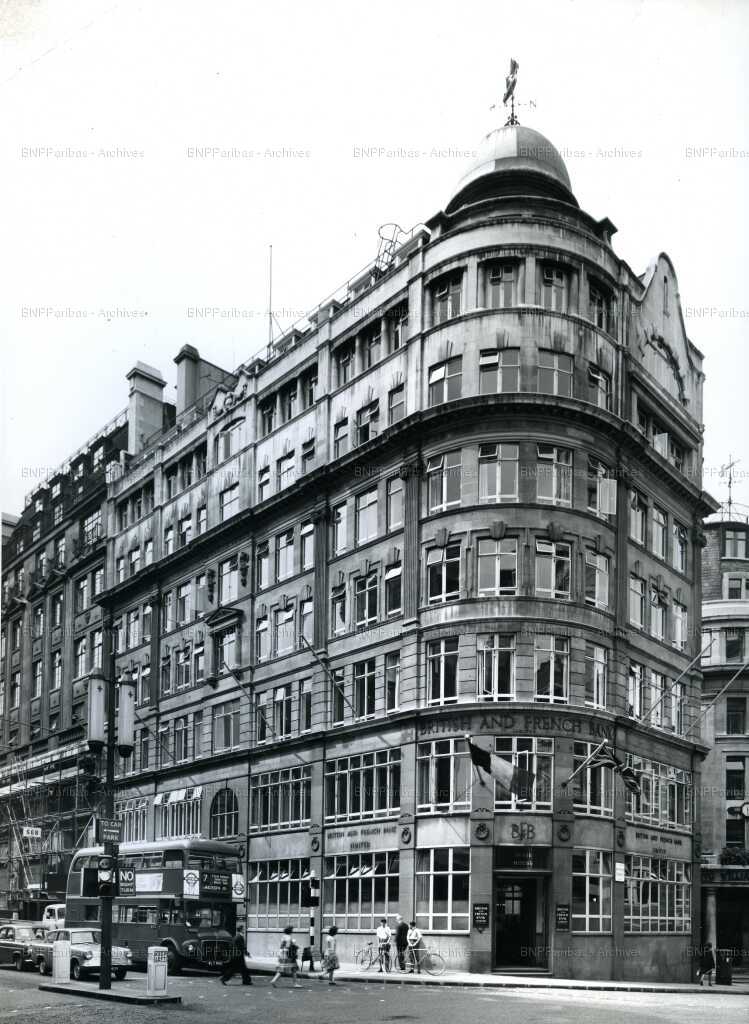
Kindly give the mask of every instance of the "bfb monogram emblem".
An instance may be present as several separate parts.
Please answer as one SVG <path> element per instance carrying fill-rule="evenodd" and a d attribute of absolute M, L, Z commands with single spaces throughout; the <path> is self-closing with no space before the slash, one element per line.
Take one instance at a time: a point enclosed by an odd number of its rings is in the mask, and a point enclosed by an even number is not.
<path fill-rule="evenodd" d="M 534 841 L 536 832 L 535 825 L 527 823 L 522 823 L 518 824 L 513 824 L 511 828 L 511 837 L 515 842 Z"/>

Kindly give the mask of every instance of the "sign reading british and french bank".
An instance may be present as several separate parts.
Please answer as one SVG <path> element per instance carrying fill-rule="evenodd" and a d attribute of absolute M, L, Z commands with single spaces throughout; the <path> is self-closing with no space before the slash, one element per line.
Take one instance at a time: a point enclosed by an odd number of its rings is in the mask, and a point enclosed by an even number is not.
<path fill-rule="evenodd" d="M 381 849 L 390 849 L 398 847 L 398 825 L 394 823 L 372 823 L 372 824 L 353 827 L 330 828 L 326 831 L 325 842 L 326 853 L 367 851 Z"/>
<path fill-rule="evenodd" d="M 419 738 L 445 734 L 530 734 L 567 735 L 571 737 L 587 737 L 600 740 L 614 740 L 614 724 L 600 719 L 571 714 L 540 711 L 521 712 L 493 712 L 465 714 L 440 715 L 430 719 L 419 720 L 418 732 Z"/>

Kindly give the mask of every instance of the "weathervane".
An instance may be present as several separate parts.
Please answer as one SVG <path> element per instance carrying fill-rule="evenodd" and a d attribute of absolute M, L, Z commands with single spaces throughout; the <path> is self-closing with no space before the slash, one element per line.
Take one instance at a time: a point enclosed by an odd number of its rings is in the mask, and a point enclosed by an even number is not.
<path fill-rule="evenodd" d="M 504 126 L 518 125 L 518 120 L 515 113 L 514 91 L 516 87 L 517 73 L 519 66 L 518 62 L 511 58 L 510 65 L 510 69 L 505 81 L 505 92 L 503 98 L 503 104 L 506 108 L 509 99 L 511 104 L 510 115 Z"/>
<path fill-rule="evenodd" d="M 510 116 L 505 123 L 505 127 L 515 125 L 519 123 L 515 113 L 515 108 L 514 93 L 516 85 L 517 73 L 519 66 L 518 62 L 511 58 L 509 74 L 505 78 L 505 91 L 502 102 L 506 108 L 509 99 L 511 104 Z M 493 110 L 497 109 L 497 104 L 494 104 L 488 109 Z"/>

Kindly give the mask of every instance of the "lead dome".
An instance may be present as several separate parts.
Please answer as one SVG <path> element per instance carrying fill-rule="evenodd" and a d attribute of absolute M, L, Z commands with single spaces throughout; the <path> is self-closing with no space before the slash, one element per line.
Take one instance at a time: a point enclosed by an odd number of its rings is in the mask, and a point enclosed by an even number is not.
<path fill-rule="evenodd" d="M 579 206 L 572 192 L 570 178 L 564 162 L 556 147 L 543 135 L 533 129 L 515 124 L 493 130 L 484 138 L 474 158 L 460 180 L 446 210 L 449 214 L 461 207 L 492 197 L 507 195 L 543 195 Z"/>

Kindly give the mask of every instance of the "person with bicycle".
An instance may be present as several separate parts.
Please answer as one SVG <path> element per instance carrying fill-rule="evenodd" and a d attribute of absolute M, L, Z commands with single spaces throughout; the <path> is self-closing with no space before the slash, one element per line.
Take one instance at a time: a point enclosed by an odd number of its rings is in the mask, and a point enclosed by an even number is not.
<path fill-rule="evenodd" d="M 378 942 L 379 973 L 390 970 L 390 945 L 392 937 L 392 932 L 384 917 L 376 930 L 376 934 Z"/>
<path fill-rule="evenodd" d="M 405 957 L 407 946 L 407 940 L 408 926 L 399 913 L 396 917 L 396 924 L 395 941 L 398 966 L 401 971 L 405 971 Z"/>
<path fill-rule="evenodd" d="M 422 940 L 422 934 L 416 926 L 415 922 L 411 920 L 407 934 L 407 950 L 409 967 L 407 973 L 414 973 L 414 965 L 417 973 L 421 973 L 420 960 L 417 950 Z"/>

